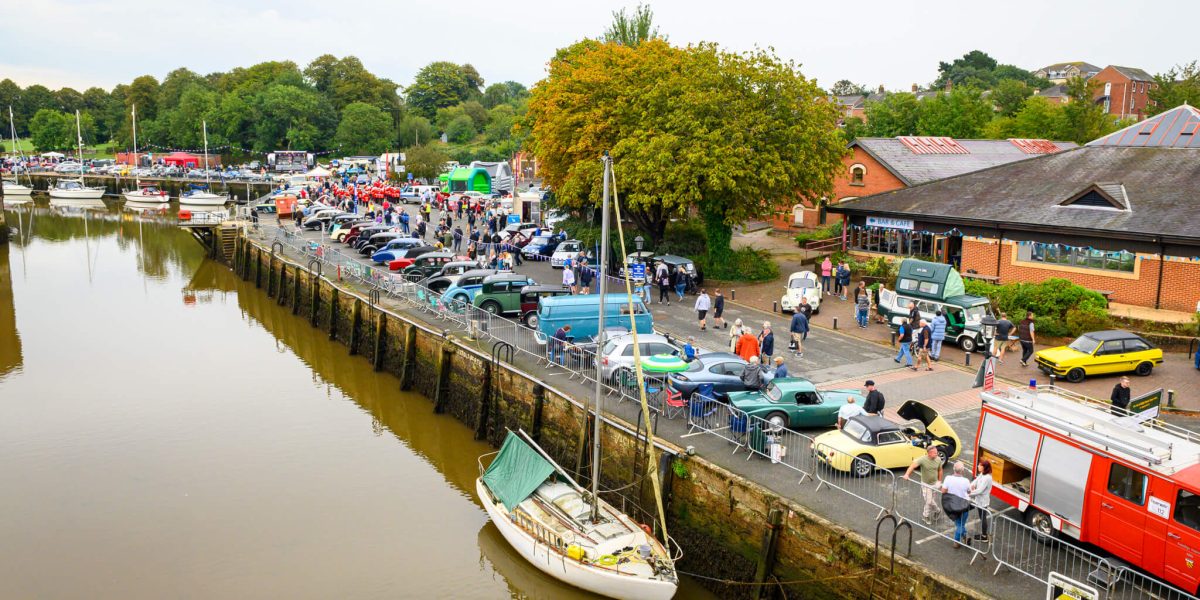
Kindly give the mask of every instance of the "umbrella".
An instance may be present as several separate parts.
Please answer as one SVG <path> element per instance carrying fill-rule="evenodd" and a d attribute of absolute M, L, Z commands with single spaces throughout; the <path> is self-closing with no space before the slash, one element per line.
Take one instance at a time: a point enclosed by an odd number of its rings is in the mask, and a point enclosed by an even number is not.
<path fill-rule="evenodd" d="M 642 359 L 642 367 L 643 371 L 651 373 L 665 373 L 682 372 L 688 370 L 689 364 L 681 358 L 677 356 L 668 354 L 658 354 Z"/>

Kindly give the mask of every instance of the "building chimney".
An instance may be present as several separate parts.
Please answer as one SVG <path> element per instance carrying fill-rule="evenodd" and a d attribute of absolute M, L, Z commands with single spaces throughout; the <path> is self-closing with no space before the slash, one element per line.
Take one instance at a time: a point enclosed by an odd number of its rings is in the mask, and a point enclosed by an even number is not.
<path fill-rule="evenodd" d="M 945 85 L 944 89 L 946 93 L 950 93 L 952 90 L 953 86 L 953 82 L 950 80 L 948 80 Z"/>
<path fill-rule="evenodd" d="M 911 86 L 911 91 L 916 94 L 919 90 L 919 88 L 918 84 L 914 83 Z"/>

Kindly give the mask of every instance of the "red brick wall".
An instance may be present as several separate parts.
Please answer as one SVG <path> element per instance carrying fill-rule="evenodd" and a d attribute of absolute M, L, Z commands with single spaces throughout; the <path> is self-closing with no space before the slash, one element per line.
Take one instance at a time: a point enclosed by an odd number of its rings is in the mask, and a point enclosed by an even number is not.
<path fill-rule="evenodd" d="M 1154 308 L 1158 287 L 1159 259 L 1151 257 L 1139 258 L 1134 277 L 1123 277 L 1098 270 L 1082 269 L 1068 271 L 1027 265 L 1014 261 L 1014 243 L 1006 242 L 1002 247 L 999 276 L 1001 284 L 1020 282 L 1038 282 L 1053 278 L 1063 278 L 1090 289 L 1114 292 L 1109 298 L 1114 302 Z M 1171 258 L 1163 266 L 1163 283 L 1160 309 L 1193 312 L 1200 297 L 1200 263 Z M 962 266 L 964 272 L 973 268 L 979 274 L 996 275 L 998 244 L 964 238 Z"/>
<path fill-rule="evenodd" d="M 1139 82 L 1130 80 L 1111 67 L 1107 67 L 1091 79 L 1097 83 L 1094 93 L 1095 99 L 1104 96 L 1104 88 L 1106 83 L 1111 84 L 1110 95 L 1109 114 L 1121 118 L 1133 116 L 1140 120 L 1144 117 L 1145 109 L 1148 103 L 1148 91 L 1154 84 L 1150 82 Z"/>
<path fill-rule="evenodd" d="M 833 193 L 828 202 L 834 204 L 846 198 L 866 196 L 906 187 L 904 183 L 859 147 L 853 147 L 850 154 L 843 158 L 843 170 L 835 180 Z M 772 215 L 771 222 L 776 229 L 786 229 L 798 226 L 809 228 L 820 227 L 818 210 L 805 210 L 802 224 L 796 224 L 792 211 L 789 207 Z M 861 185 L 852 183 L 851 167 L 857 164 L 867 169 Z M 838 217 L 832 215 L 827 218 L 827 223 Z"/>

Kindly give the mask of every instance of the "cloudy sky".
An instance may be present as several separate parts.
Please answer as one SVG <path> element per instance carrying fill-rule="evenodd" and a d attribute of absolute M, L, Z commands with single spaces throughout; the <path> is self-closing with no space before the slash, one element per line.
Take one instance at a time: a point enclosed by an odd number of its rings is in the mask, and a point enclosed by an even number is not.
<path fill-rule="evenodd" d="M 512 79 L 531 85 L 543 76 L 546 62 L 557 48 L 602 31 L 614 9 L 635 4 L 637 0 L 491 0 L 413 0 L 369 2 L 218 0 L 206 1 L 144 0 L 0 0 L 0 78 L 11 78 L 23 86 L 38 83 L 52 87 L 111 87 L 145 73 L 160 77 L 181 65 L 204 74 L 268 60 L 291 60 L 303 65 L 320 54 L 357 55 L 371 71 L 405 85 L 420 67 L 436 59 L 473 63 L 488 83 Z M 826 87 L 841 78 L 900 90 L 935 80 L 937 63 L 979 48 L 1001 61 L 1032 69 L 1056 62 L 1074 60 L 1139 67 L 1153 73 L 1200 58 L 1200 47 L 1185 24 L 1200 22 L 1200 2 L 1193 0 L 1136 2 L 1103 0 L 976 2 L 909 1 L 659 0 L 650 3 L 661 31 L 675 44 L 710 40 L 734 51 L 770 45 L 783 57 L 803 64 L 802 71 Z"/>

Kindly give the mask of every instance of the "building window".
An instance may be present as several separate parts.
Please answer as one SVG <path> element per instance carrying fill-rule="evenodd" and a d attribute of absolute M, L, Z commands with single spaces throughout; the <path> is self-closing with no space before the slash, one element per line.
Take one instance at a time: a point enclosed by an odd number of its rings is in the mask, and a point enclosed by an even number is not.
<path fill-rule="evenodd" d="M 868 252 L 906 256 L 920 256 L 931 257 L 935 251 L 933 234 L 896 229 L 871 227 L 867 228 L 852 228 L 847 234 L 847 244 L 850 249 Z"/>
<path fill-rule="evenodd" d="M 1019 244 L 1017 257 L 1018 261 L 1116 271 L 1133 273 L 1137 255 L 1126 251 L 1109 251 L 1081 248 L 1071 248 L 1054 244 L 1047 244 L 1036 242 L 1028 242 Z"/>
<path fill-rule="evenodd" d="M 850 185 L 864 185 L 864 181 L 866 170 L 864 166 L 860 164 L 854 164 L 850 170 Z"/>

